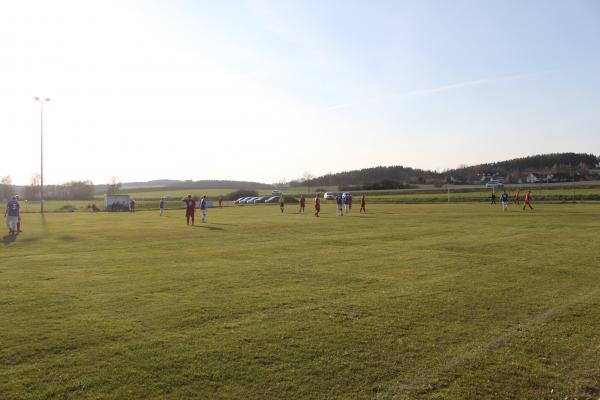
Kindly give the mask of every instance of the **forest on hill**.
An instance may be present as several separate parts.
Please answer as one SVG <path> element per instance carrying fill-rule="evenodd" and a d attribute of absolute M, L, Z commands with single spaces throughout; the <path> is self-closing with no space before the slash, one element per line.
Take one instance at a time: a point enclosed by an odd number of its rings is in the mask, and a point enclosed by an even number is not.
<path fill-rule="evenodd" d="M 599 158 L 593 154 L 579 153 L 553 153 L 517 158 L 498 162 L 481 164 L 442 171 L 434 171 L 411 168 L 400 165 L 394 166 L 382 166 L 328 174 L 310 179 L 302 179 L 290 182 L 290 186 L 338 186 L 347 188 L 366 189 L 370 188 L 391 189 L 407 187 L 418 184 L 444 184 L 448 183 L 465 184 L 474 184 L 484 182 L 491 179 L 500 179 L 508 183 L 514 183 L 525 182 L 533 176 L 541 181 L 550 181 L 557 182 L 575 180 L 585 180 L 600 179 Z"/>

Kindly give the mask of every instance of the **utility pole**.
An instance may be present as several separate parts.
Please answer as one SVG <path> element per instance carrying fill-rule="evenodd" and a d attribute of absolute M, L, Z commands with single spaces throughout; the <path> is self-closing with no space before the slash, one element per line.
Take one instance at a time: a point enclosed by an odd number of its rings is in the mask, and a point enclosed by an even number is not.
<path fill-rule="evenodd" d="M 51 98 L 34 97 L 34 100 L 40 102 L 40 200 L 41 214 L 44 215 L 44 184 L 43 163 L 43 108 L 44 102 L 49 102 Z"/>

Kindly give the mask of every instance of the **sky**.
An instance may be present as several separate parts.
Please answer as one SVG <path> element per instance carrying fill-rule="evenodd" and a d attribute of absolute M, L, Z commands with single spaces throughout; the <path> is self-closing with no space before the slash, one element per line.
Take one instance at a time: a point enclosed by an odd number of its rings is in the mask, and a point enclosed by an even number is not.
<path fill-rule="evenodd" d="M 194 0 L 0 1 L 0 177 L 10 175 L 14 184 L 27 184 L 40 169 L 40 105 L 33 96 L 50 97 L 44 105 L 44 177 L 46 184 L 88 179 L 100 185 L 114 176 L 124 182 L 164 179 L 221 179 L 280 182 L 302 177 L 382 165 L 400 165 L 437 170 L 542 153 L 570 151 L 600 154 L 600 2 L 595 0 L 536 1 L 488 0 L 455 1 L 249 0 L 198 1 Z"/>

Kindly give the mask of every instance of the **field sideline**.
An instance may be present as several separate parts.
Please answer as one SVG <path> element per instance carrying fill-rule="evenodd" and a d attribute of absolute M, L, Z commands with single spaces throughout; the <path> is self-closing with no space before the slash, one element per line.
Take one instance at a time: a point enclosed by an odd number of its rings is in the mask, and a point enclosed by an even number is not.
<path fill-rule="evenodd" d="M 451 188 L 450 194 L 444 189 L 419 190 L 417 191 L 409 190 L 394 192 L 366 192 L 367 204 L 417 204 L 440 203 L 490 203 L 491 189 L 475 188 L 468 189 L 464 188 Z M 213 188 L 201 189 L 168 189 L 160 190 L 154 189 L 133 189 L 121 193 L 131 195 L 136 201 L 136 210 L 157 210 L 161 195 L 168 195 L 167 208 L 174 209 L 180 209 L 184 206 L 180 199 L 189 193 L 198 198 L 206 194 L 215 204 L 219 195 L 229 193 L 237 189 L 217 189 Z M 533 191 L 533 198 L 535 203 L 599 202 L 600 198 L 600 186 L 594 185 L 586 186 L 580 185 L 576 187 L 568 186 L 547 185 L 535 187 Z M 94 200 L 47 200 L 44 205 L 47 212 L 87 211 L 87 206 L 94 202 L 98 207 L 103 208 L 103 194 L 96 193 Z M 27 202 L 22 202 L 22 213 L 36 213 L 40 211 L 40 205 L 39 201 L 32 200 Z M 360 201 L 360 192 L 354 192 L 354 198 L 355 206 Z M 527 189 L 523 186 L 520 191 L 521 201 Z M 222 205 L 227 206 L 233 205 L 233 201 L 224 201 Z M 260 190 L 261 195 L 269 194 L 269 190 Z M 508 190 L 512 198 L 515 192 L 514 188 Z M 299 198 L 300 194 L 295 192 L 294 197 Z M 333 199 L 322 203 L 334 203 Z M 500 196 L 501 190 L 498 190 L 496 195 Z M 291 195 L 295 191 L 285 191 Z M 307 197 L 311 197 L 315 194 L 307 195 Z M 309 198 L 309 204 L 313 200 Z"/>
<path fill-rule="evenodd" d="M 356 204 L 352 214 L 336 218 L 333 204 L 325 204 L 322 218 L 296 214 L 296 207 L 288 205 L 283 216 L 275 206 L 233 207 L 209 210 L 207 225 L 186 226 L 182 210 L 169 210 L 162 219 L 155 210 L 130 213 L 68 213 L 24 214 L 23 233 L 14 240 L 5 236 L 0 247 L 0 389 L 1 399 L 68 399 L 183 398 L 310 399 L 333 398 L 364 399 L 507 399 L 598 399 L 600 389 L 600 204 L 537 204 L 535 212 L 522 212 L 512 205 L 509 213 L 483 203 L 429 204 L 368 204 L 369 215 L 358 215 Z"/>

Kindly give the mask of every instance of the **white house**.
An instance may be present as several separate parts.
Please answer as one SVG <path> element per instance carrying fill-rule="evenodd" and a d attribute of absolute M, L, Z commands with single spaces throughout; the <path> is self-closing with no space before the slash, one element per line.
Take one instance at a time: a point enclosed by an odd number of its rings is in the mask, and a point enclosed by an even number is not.
<path fill-rule="evenodd" d="M 539 181 L 539 178 L 532 173 L 531 173 L 527 176 L 526 181 L 529 183 L 535 183 Z"/>

